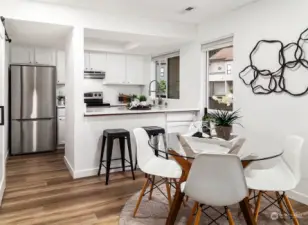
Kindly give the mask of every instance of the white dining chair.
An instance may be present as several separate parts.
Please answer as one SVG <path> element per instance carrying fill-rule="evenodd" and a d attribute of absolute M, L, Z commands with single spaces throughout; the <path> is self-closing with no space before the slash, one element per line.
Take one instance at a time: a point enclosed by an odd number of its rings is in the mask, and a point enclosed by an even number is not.
<path fill-rule="evenodd" d="M 276 204 L 277 202 L 284 219 L 286 212 L 283 206 L 284 204 L 287 210 L 291 215 L 294 225 L 300 225 L 296 217 L 292 206 L 286 194 L 286 191 L 290 191 L 296 188 L 300 181 L 301 177 L 301 158 L 304 140 L 303 138 L 293 135 L 286 138 L 283 148 L 284 152 L 277 162 L 273 167 L 266 169 L 253 169 L 253 163 L 246 168 L 250 172 L 246 174 L 246 179 L 248 187 L 253 190 L 259 191 L 255 208 L 254 217 L 257 222 L 260 211 L 260 208 L 262 196 L 268 199 L 272 199 L 271 204 Z M 271 197 L 266 194 L 268 192 L 275 192 L 276 198 Z"/>
<path fill-rule="evenodd" d="M 191 169 L 188 176 L 187 181 L 181 184 L 181 189 L 185 194 L 195 201 L 195 204 L 188 219 L 187 225 L 192 224 L 195 211 L 197 211 L 195 219 L 195 225 L 199 224 L 202 212 L 203 211 L 202 206 L 205 205 L 216 207 L 224 207 L 230 225 L 234 225 L 233 218 L 228 206 L 238 203 L 244 199 L 248 194 L 248 190 L 245 178 L 242 164 L 239 157 L 235 155 L 217 154 L 199 154 L 193 162 Z"/>
<path fill-rule="evenodd" d="M 149 145 L 149 136 L 143 128 L 136 128 L 133 132 L 136 140 L 137 150 L 137 155 L 139 168 L 146 174 L 146 180 L 140 193 L 134 212 L 133 216 L 135 217 L 141 202 L 146 190 L 150 185 L 149 201 L 151 198 L 154 186 L 157 187 L 155 180 L 155 176 L 161 177 L 163 180 L 166 186 L 168 202 L 169 202 L 169 207 L 171 207 L 171 201 L 170 180 L 174 180 L 180 178 L 182 174 L 182 170 L 178 163 L 172 160 L 164 159 L 166 158 L 157 157 L 154 153 L 153 149 Z"/>

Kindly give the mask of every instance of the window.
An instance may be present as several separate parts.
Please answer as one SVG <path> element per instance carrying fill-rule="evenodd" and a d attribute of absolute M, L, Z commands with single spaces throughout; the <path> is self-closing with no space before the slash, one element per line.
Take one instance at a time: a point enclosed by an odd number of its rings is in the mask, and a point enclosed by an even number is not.
<path fill-rule="evenodd" d="M 180 59 L 179 52 L 175 52 L 177 53 L 168 54 L 161 56 L 160 56 L 153 58 L 154 63 L 155 61 L 156 76 L 156 80 L 158 81 L 160 89 L 160 93 L 156 93 L 157 98 L 158 97 L 160 96 L 164 98 L 175 99 L 179 99 L 180 97 Z"/>
<path fill-rule="evenodd" d="M 233 106 L 232 102 L 233 98 L 233 79 L 232 75 L 233 53 L 233 38 L 228 38 L 220 40 L 202 46 L 202 50 L 206 55 L 206 65 L 205 100 L 206 98 L 205 106 L 209 109 L 214 109 L 233 111 Z M 227 101 L 231 103 L 229 105 L 219 102 L 222 101 Z"/>

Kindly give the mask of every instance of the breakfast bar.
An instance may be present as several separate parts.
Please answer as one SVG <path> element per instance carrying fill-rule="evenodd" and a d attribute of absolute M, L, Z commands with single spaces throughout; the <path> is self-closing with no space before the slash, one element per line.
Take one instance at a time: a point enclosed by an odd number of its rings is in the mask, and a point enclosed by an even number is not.
<path fill-rule="evenodd" d="M 136 127 L 155 126 L 164 128 L 166 133 L 175 132 L 186 133 L 191 123 L 197 119 L 200 109 L 196 108 L 165 108 L 154 107 L 149 110 L 130 110 L 125 107 L 110 107 L 106 108 L 102 107 L 92 108 L 85 108 L 83 120 L 83 143 L 87 143 L 83 147 L 82 164 L 82 169 L 74 172 L 74 177 L 85 177 L 95 175 L 97 174 L 101 150 L 103 132 L 107 129 L 124 129 L 129 131 L 131 140 L 132 156 L 135 166 L 136 150 L 136 144 L 134 136 L 132 132 Z M 115 140 L 113 146 L 112 158 L 120 158 L 120 145 L 117 139 Z M 113 166 L 121 166 L 121 161 L 117 162 L 113 162 Z M 125 155 L 128 156 L 127 147 L 125 143 Z M 101 174 L 106 173 L 105 168 L 102 167 Z M 119 170 L 110 170 L 111 173 Z M 112 175 L 110 181 L 112 183 Z"/>

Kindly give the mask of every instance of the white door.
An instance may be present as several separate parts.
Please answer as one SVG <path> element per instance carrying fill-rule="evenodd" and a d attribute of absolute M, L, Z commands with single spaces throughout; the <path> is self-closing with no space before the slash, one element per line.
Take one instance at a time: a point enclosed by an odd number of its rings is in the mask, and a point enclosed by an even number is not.
<path fill-rule="evenodd" d="M 5 119 L 4 118 L 4 113 L 5 101 L 5 97 L 8 85 L 5 85 L 6 77 L 5 79 L 6 73 L 6 68 L 5 63 L 6 65 L 5 56 L 6 58 L 5 47 L 5 41 L 4 28 L 1 22 L 0 24 L 0 206 L 1 204 L 5 187 L 5 169 L 7 150 L 6 144 L 7 142 L 5 136 L 6 138 L 6 129 L 4 126 Z"/>
<path fill-rule="evenodd" d="M 107 82 L 114 83 L 126 83 L 126 62 L 125 55 L 116 54 L 108 53 L 107 56 L 107 62 L 108 68 L 107 68 L 105 81 Z"/>
<path fill-rule="evenodd" d="M 59 84 L 65 84 L 66 68 L 66 60 L 65 62 L 66 58 L 65 53 L 64 51 L 57 51 L 57 82 Z"/>
<path fill-rule="evenodd" d="M 33 48 L 25 47 L 27 46 L 12 45 L 11 48 L 11 63 L 26 63 L 24 64 L 34 63 L 34 59 Z"/>
<path fill-rule="evenodd" d="M 96 71 L 102 71 L 106 72 L 107 66 L 107 54 L 105 53 L 92 53 L 92 51 L 89 55 L 90 59 L 90 69 Z"/>
<path fill-rule="evenodd" d="M 129 84 L 143 84 L 144 66 L 144 57 L 140 56 L 128 55 L 126 57 L 126 79 Z"/>
<path fill-rule="evenodd" d="M 37 64 L 52 65 L 56 65 L 55 58 L 55 51 L 51 49 L 47 48 L 35 48 L 35 63 Z"/>

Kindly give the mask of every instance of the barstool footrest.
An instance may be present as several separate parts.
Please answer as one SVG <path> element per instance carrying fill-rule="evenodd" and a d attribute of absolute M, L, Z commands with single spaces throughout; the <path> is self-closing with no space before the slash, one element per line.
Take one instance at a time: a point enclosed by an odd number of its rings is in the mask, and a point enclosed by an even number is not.
<path fill-rule="evenodd" d="M 109 169 L 122 169 L 122 166 L 118 166 L 120 167 L 112 167 Z M 126 165 L 128 166 L 124 166 L 125 168 L 132 167 L 130 165 Z M 101 165 L 105 168 L 108 168 L 103 164 Z"/>

